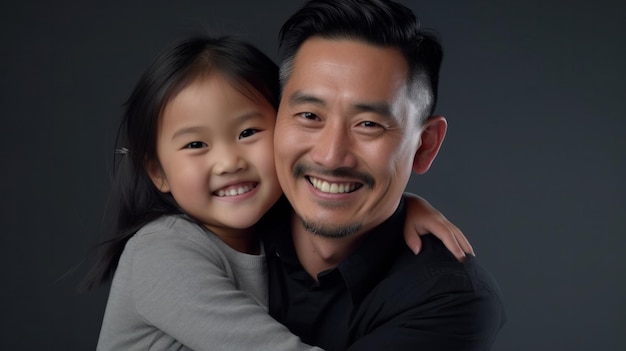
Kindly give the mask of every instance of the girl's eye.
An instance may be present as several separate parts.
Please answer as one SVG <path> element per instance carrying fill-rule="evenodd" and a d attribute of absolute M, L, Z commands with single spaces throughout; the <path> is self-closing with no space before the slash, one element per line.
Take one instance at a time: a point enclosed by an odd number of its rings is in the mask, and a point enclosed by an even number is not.
<path fill-rule="evenodd" d="M 199 141 L 195 141 L 188 143 L 185 147 L 185 148 L 190 149 L 196 149 L 205 147 L 209 147 L 208 146 L 206 143 Z"/>
<path fill-rule="evenodd" d="M 241 139 L 249 137 L 255 134 L 261 130 L 257 129 L 247 129 L 243 131 L 242 131 L 239 136 L 239 139 Z"/>

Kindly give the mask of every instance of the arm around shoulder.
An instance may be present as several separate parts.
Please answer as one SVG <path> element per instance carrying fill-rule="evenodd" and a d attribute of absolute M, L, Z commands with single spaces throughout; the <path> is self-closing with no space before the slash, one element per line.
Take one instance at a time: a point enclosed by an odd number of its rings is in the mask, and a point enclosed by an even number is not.
<path fill-rule="evenodd" d="M 379 313 L 375 316 L 371 315 L 370 321 L 379 320 L 377 324 L 371 323 L 361 324 L 367 327 L 360 330 L 361 335 L 347 350 L 355 351 L 388 349 L 457 350 L 465 351 L 476 350 L 489 350 L 498 332 L 506 320 L 502 299 L 497 285 L 488 273 L 479 266 L 470 268 L 467 275 L 455 269 L 448 270 L 444 269 L 432 273 L 431 277 L 407 289 L 393 299 L 388 299 L 389 303 L 385 308 L 387 315 L 383 316 Z M 476 258 L 470 257 L 464 265 L 477 265 Z"/>

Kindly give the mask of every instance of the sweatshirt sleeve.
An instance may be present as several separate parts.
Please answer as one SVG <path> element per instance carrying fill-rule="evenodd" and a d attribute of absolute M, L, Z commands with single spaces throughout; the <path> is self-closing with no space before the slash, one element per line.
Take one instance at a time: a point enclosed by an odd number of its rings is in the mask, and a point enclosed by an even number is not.
<path fill-rule="evenodd" d="M 237 289 L 234 279 L 229 276 L 227 264 L 216 245 L 206 238 L 198 236 L 182 236 L 165 229 L 140 236 L 134 248 L 131 272 L 132 296 L 139 314 L 149 323 L 193 350 L 322 350 L 303 343 L 284 326 L 272 318 L 263 307 L 245 292 Z"/>

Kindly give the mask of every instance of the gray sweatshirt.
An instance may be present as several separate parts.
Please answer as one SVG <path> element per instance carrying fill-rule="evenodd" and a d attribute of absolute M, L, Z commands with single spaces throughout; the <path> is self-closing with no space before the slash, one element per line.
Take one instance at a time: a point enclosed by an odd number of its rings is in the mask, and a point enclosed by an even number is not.
<path fill-rule="evenodd" d="M 164 216 L 145 226 L 128 241 L 113 279 L 98 343 L 97 350 L 317 350 L 322 350 L 304 344 L 285 327 L 267 314 L 267 302 L 266 262 L 264 255 L 249 255 L 235 251 L 210 232 L 183 216 Z"/>

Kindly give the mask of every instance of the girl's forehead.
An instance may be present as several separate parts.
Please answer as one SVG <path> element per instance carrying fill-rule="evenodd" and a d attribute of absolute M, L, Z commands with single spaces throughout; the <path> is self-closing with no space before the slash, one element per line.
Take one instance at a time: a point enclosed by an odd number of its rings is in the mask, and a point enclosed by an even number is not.
<path fill-rule="evenodd" d="M 272 105 L 258 92 L 244 85 L 234 83 L 219 75 L 213 74 L 192 81 L 166 104 L 161 115 L 160 127 L 165 134 L 175 133 L 175 129 L 193 126 L 207 130 L 215 130 L 232 127 L 252 116 L 256 116 L 273 121 L 275 120 L 276 112 Z"/>
<path fill-rule="evenodd" d="M 214 93 L 218 95 L 223 92 L 234 93 L 249 100 L 251 103 L 271 106 L 272 104 L 264 94 L 256 88 L 251 82 L 247 81 L 242 77 L 234 77 L 224 73 L 214 67 L 213 68 L 198 72 L 184 82 L 170 98 L 168 102 L 180 95 L 184 90 L 191 89 L 197 89 L 198 86 L 213 87 Z"/>

